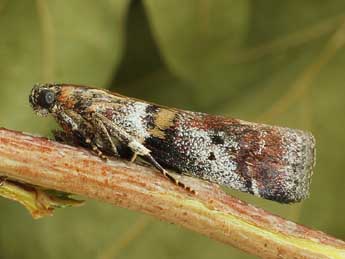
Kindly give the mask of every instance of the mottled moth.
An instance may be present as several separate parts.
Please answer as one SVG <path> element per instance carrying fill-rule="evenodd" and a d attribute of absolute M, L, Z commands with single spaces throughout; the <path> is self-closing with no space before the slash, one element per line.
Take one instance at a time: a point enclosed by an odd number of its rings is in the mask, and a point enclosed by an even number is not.
<path fill-rule="evenodd" d="M 248 122 L 241 120 L 171 108 L 124 96 L 101 89 L 69 84 L 36 84 L 31 92 L 29 100 L 35 112 L 42 116 L 50 113 L 64 130 L 55 132 L 55 138 L 61 141 L 90 148 L 101 157 L 112 156 L 119 156 L 134 159 L 139 156 L 148 161 L 162 173 L 177 184 L 187 189 L 189 188 L 177 180 L 165 170 L 172 169 L 179 173 L 189 175 L 242 191 L 250 193 L 263 198 L 284 203 L 297 202 L 309 196 L 309 186 L 314 164 L 315 144 L 314 137 L 310 133 L 299 130 Z"/>

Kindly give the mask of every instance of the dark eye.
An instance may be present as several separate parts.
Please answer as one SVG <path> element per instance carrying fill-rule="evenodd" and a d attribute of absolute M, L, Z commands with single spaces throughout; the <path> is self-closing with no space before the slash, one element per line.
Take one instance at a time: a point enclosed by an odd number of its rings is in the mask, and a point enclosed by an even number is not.
<path fill-rule="evenodd" d="M 38 100 L 38 105 L 39 105 L 44 108 L 49 108 L 54 104 L 55 100 L 55 93 L 53 91 L 49 90 L 42 90 L 39 95 Z"/>

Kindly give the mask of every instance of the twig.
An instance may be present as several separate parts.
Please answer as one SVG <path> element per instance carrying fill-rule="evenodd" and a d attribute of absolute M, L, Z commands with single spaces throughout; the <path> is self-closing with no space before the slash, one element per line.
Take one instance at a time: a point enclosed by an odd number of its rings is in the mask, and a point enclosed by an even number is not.
<path fill-rule="evenodd" d="M 146 213 L 165 221 L 177 224 L 222 242 L 226 243 L 263 258 L 345 258 L 345 242 L 334 238 L 319 231 L 312 230 L 271 214 L 253 206 L 245 203 L 226 194 L 216 185 L 194 178 L 186 177 L 182 180 L 196 190 L 198 194 L 193 195 L 172 184 L 151 168 L 115 159 L 104 162 L 85 149 L 68 146 L 43 138 L 4 129 L 0 129 L 0 171 L 9 178 L 51 189 L 82 195 L 119 206 Z"/>

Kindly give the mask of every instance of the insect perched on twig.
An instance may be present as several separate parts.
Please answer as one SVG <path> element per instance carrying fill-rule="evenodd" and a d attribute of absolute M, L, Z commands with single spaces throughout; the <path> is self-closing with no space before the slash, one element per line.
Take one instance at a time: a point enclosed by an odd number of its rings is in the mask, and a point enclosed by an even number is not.
<path fill-rule="evenodd" d="M 169 174 L 166 169 L 172 169 L 178 172 L 220 184 L 264 198 L 284 203 L 297 202 L 309 196 L 309 187 L 315 156 L 315 142 L 313 136 L 309 133 L 298 130 L 254 123 L 196 112 L 186 111 L 162 106 L 113 93 L 105 90 L 69 84 L 36 84 L 32 90 L 29 100 L 34 110 L 40 115 L 52 114 L 63 130 L 54 133 L 57 140 L 90 148 L 104 159 L 108 156 L 118 156 L 130 158 L 132 162 L 139 156 L 151 163 L 165 176 L 178 185 L 192 192 L 193 190 Z"/>

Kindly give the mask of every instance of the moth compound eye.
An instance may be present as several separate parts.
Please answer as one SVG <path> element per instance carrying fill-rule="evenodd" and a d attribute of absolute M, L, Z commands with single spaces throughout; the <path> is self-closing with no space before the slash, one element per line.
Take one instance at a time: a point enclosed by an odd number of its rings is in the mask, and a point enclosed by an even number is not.
<path fill-rule="evenodd" d="M 49 90 L 42 90 L 39 94 L 37 101 L 37 104 L 42 107 L 47 109 L 51 107 L 55 102 L 55 93 L 53 91 Z"/>

